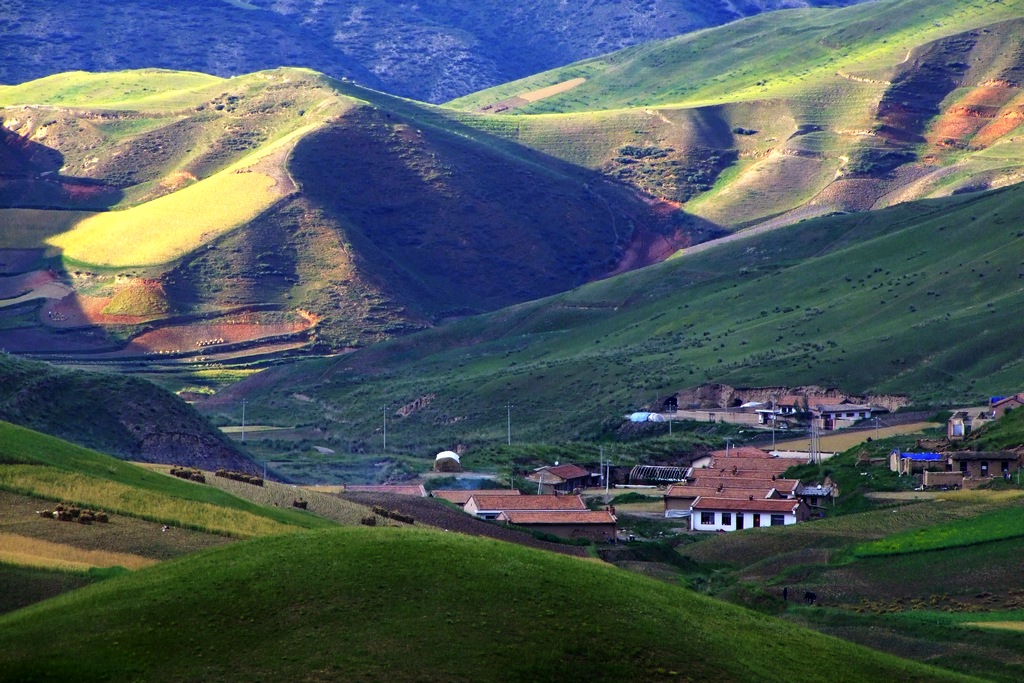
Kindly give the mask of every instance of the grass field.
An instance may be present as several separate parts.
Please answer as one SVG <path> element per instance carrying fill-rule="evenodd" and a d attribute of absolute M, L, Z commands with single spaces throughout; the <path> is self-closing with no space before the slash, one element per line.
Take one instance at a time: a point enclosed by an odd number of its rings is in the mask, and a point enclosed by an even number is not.
<path fill-rule="evenodd" d="M 859 545 L 852 550 L 857 557 L 885 556 L 964 546 L 1019 537 L 1024 535 L 1024 507 L 1015 506 L 947 524 L 931 526 L 920 530 L 889 536 L 883 539 Z"/>
<path fill-rule="evenodd" d="M 676 680 L 683 674 L 693 680 L 784 681 L 803 661 L 832 661 L 829 674 L 806 673 L 807 680 L 850 681 L 875 680 L 929 681 L 970 679 L 864 649 L 611 567 L 481 539 L 426 531 L 352 529 L 258 540 L 148 569 L 0 618 L 0 637 L 7 645 L 0 654 L 0 667 L 16 678 L 73 676 L 78 680 L 133 677 L 144 671 L 148 680 L 251 680 L 256 676 L 280 680 L 315 672 L 355 680 L 563 680 L 566 663 L 587 680 Z M 552 605 L 568 591 L 582 591 L 593 600 Z M 500 624 L 505 637 L 498 642 L 474 625 Z M 603 642 L 604 656 L 594 658 L 581 642 Z M 438 561 L 459 566 L 457 581 L 438 568 Z M 684 634 L 697 624 L 704 635 L 698 642 Z M 167 642 L 179 643 L 178 656 L 167 657 Z"/>

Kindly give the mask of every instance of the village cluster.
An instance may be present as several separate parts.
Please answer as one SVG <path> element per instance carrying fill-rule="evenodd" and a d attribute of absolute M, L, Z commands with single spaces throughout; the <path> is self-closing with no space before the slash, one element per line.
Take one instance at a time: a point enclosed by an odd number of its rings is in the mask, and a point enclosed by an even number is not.
<path fill-rule="evenodd" d="M 678 519 L 692 531 L 726 532 L 759 527 L 791 525 L 821 516 L 839 494 L 837 485 L 829 479 L 808 485 L 782 476 L 790 467 L 828 456 L 813 449 L 808 453 L 786 453 L 745 446 L 718 450 L 696 457 L 687 467 L 640 465 L 633 467 L 623 483 L 616 487 L 651 492 L 662 491 L 665 518 Z M 610 468 L 594 472 L 577 464 L 556 464 L 535 469 L 525 477 L 537 486 L 536 495 L 524 495 L 513 489 L 473 490 L 436 490 L 429 495 L 423 486 L 347 486 L 348 491 L 375 491 L 441 498 L 480 519 L 495 521 L 568 539 L 586 539 L 596 542 L 615 542 L 621 536 L 614 506 L 605 504 L 589 509 L 581 493 L 600 487 L 609 488 Z M 902 475 L 920 476 L 921 488 L 956 488 L 975 485 L 995 477 L 1019 476 L 1020 457 L 1017 453 L 956 450 L 905 453 L 895 449 L 889 456 L 890 469 Z M 875 406 L 845 402 L 830 405 L 811 402 L 805 397 L 785 397 L 768 405 L 754 401 L 734 408 L 697 411 L 686 420 L 702 414 L 705 421 L 737 421 L 770 427 L 809 418 L 811 431 L 840 429 L 874 417 L 886 409 Z M 1024 393 L 1008 397 L 994 397 L 986 407 L 956 411 L 948 420 L 946 445 L 963 439 L 980 426 L 1024 405 Z M 446 450 L 435 458 L 435 469 L 440 472 L 461 472 L 460 455 Z M 664 413 L 649 413 L 640 421 L 636 412 L 629 421 L 659 422 Z"/>

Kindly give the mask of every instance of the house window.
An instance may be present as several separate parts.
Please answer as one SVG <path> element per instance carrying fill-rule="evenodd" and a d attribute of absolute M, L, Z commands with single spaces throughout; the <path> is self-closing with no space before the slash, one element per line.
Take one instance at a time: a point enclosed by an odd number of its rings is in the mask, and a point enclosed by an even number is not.
<path fill-rule="evenodd" d="M 761 525 L 761 515 L 757 513 L 752 514 L 753 523 L 753 527 L 760 527 Z"/>
<path fill-rule="evenodd" d="M 771 514 L 771 526 L 780 526 L 785 524 L 784 514 Z"/>
<path fill-rule="evenodd" d="M 701 512 L 701 525 L 714 525 L 714 512 Z"/>
<path fill-rule="evenodd" d="M 732 513 L 721 513 L 721 524 L 724 526 L 730 526 L 732 523 Z"/>
<path fill-rule="evenodd" d="M 961 461 L 960 464 L 960 471 L 966 475 L 967 473 L 968 475 L 968 465 L 967 461 Z"/>
<path fill-rule="evenodd" d="M 989 463 L 986 461 L 980 461 L 980 472 L 982 477 L 988 476 Z"/>

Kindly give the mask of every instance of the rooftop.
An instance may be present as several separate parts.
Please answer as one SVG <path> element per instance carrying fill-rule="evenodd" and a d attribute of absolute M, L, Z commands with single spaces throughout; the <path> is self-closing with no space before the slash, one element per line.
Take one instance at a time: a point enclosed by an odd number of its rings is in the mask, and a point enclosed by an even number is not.
<path fill-rule="evenodd" d="M 614 524 L 617 518 L 608 511 L 568 511 L 548 512 L 526 511 L 506 511 L 499 514 L 498 520 L 507 521 L 513 524 Z"/>
<path fill-rule="evenodd" d="M 799 500 L 789 499 L 769 499 L 739 500 L 716 497 L 699 497 L 691 506 L 691 510 L 713 510 L 751 512 L 792 513 L 802 504 Z"/>
<path fill-rule="evenodd" d="M 440 498 L 459 505 L 464 505 L 472 496 L 492 496 L 496 495 L 513 496 L 521 495 L 518 490 L 510 489 L 486 489 L 482 490 L 436 490 L 431 493 L 433 497 Z"/>
<path fill-rule="evenodd" d="M 568 510 L 587 510 L 586 506 L 579 495 L 529 495 L 515 496 L 486 495 L 471 497 L 477 510 L 495 510 L 499 511 L 514 510 L 545 511 Z"/>

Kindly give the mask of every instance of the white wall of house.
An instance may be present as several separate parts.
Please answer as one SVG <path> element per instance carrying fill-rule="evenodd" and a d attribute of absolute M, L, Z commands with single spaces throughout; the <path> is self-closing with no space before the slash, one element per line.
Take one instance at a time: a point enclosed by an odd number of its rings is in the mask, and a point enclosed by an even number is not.
<path fill-rule="evenodd" d="M 691 529 L 698 531 L 737 531 L 737 517 L 743 517 L 742 529 L 748 529 L 758 526 L 755 522 L 755 516 L 758 517 L 759 526 L 789 525 L 797 523 L 796 515 L 791 513 L 746 512 L 694 510 L 691 514 Z"/>

